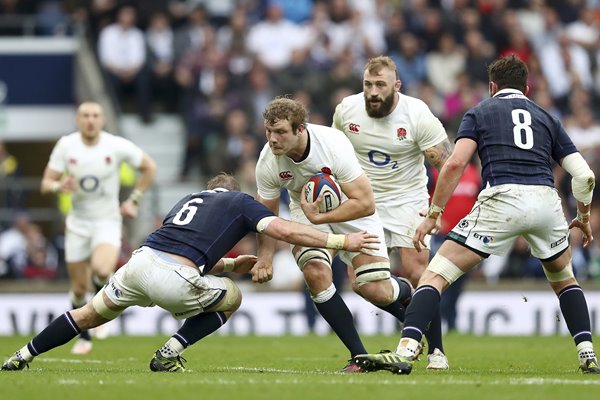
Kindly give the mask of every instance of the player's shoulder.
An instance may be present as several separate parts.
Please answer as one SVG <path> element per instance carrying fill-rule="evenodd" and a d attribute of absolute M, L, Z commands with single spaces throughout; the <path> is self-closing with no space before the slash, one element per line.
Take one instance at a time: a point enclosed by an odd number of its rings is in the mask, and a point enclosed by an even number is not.
<path fill-rule="evenodd" d="M 259 168 L 259 166 L 264 166 L 272 163 L 275 162 L 276 158 L 272 151 L 271 151 L 270 147 L 268 143 L 266 143 L 260 152 L 259 157 L 257 163 L 257 168 Z"/>
<path fill-rule="evenodd" d="M 429 106 L 422 99 L 401 93 L 399 91 L 399 102 L 402 103 L 402 109 L 409 110 L 412 112 L 417 111 L 430 111 Z"/>
<path fill-rule="evenodd" d="M 338 112 L 347 113 L 352 113 L 357 110 L 364 111 L 365 107 L 364 92 L 359 93 L 347 96 L 342 99 L 337 108 Z"/>

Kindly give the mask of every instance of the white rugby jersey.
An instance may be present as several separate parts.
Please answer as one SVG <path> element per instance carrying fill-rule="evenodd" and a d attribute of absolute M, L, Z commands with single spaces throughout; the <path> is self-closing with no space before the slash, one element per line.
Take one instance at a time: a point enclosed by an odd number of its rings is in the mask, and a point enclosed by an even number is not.
<path fill-rule="evenodd" d="M 303 160 L 297 163 L 287 156 L 275 156 L 267 143 L 262 150 L 256 168 L 257 187 L 259 196 L 265 199 L 271 199 L 280 198 L 280 188 L 286 188 L 290 194 L 291 206 L 300 207 L 300 196 L 303 185 L 314 175 L 319 172 L 327 172 L 333 175 L 340 184 L 352 182 L 364 173 L 355 155 L 351 144 L 342 132 L 333 128 L 319 125 L 307 124 L 306 128 L 310 138 L 310 150 L 308 156 Z"/>
<path fill-rule="evenodd" d="M 424 102 L 419 99 L 398 93 L 399 101 L 392 113 L 382 118 L 370 118 L 366 112 L 364 94 L 360 93 L 344 98 L 336 108 L 332 126 L 344 132 L 351 142 L 361 166 L 371 181 L 376 202 L 396 197 L 405 193 L 422 191 L 424 197 L 428 199 L 427 188 L 427 178 L 423 151 L 444 141 L 447 137 L 446 131 L 439 120 L 432 113 Z"/>
<path fill-rule="evenodd" d="M 74 176 L 77 184 L 77 189 L 72 195 L 72 209 L 71 214 L 79 218 L 90 220 L 116 216 L 120 215 L 119 209 L 120 167 L 121 162 L 126 162 L 137 169 L 141 164 L 144 151 L 127 139 L 102 131 L 98 143 L 92 146 L 85 145 L 82 140 L 81 134 L 77 132 L 61 137 L 55 146 L 50 156 L 48 167 L 54 171 L 67 173 Z"/>

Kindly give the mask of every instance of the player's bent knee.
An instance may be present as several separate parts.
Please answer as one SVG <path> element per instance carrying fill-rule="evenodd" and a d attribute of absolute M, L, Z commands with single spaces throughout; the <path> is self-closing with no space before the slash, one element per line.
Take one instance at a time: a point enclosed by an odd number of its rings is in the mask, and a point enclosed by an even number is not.
<path fill-rule="evenodd" d="M 550 282 L 560 282 L 575 278 L 573 271 L 572 263 L 570 260 L 568 263 L 561 271 L 555 272 L 548 271 L 544 265 L 543 269 L 547 279 Z"/>
<path fill-rule="evenodd" d="M 109 320 L 115 319 L 117 317 L 121 314 L 123 310 L 114 310 L 109 308 L 105 303 L 103 298 L 104 294 L 104 287 L 96 294 L 92 300 L 92 306 L 96 313 L 105 318 Z"/>
<path fill-rule="evenodd" d="M 356 278 L 356 283 L 359 288 L 368 283 L 373 282 L 382 281 L 390 278 L 390 266 L 388 262 L 374 262 L 376 263 L 365 264 L 358 267 L 354 270 Z"/>
<path fill-rule="evenodd" d="M 450 285 L 454 282 L 465 273 L 452 262 L 443 256 L 438 253 L 433 258 L 426 269 L 430 271 L 443 277 Z"/>
<path fill-rule="evenodd" d="M 222 279 L 225 285 L 226 289 L 225 294 L 221 301 L 213 307 L 210 307 L 204 311 L 219 311 L 233 313 L 240 307 L 242 299 L 242 295 L 241 291 L 237 285 L 229 278 L 224 277 L 220 279 Z"/>
<path fill-rule="evenodd" d="M 334 284 L 333 283 L 326 289 L 316 294 L 311 294 L 311 299 L 316 303 L 323 303 L 329 300 L 334 296 L 336 292 L 336 288 Z"/>
<path fill-rule="evenodd" d="M 304 267 L 308 262 L 317 261 L 326 265 L 331 268 L 332 261 L 330 253 L 326 249 L 308 248 L 301 248 L 294 256 L 297 264 L 301 270 L 304 270 Z"/>

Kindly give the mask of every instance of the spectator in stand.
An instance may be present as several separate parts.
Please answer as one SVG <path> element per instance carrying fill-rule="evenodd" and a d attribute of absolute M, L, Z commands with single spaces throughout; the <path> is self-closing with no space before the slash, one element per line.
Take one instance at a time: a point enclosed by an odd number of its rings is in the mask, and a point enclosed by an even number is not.
<path fill-rule="evenodd" d="M 399 72 L 399 77 L 402 82 L 404 89 L 409 91 L 415 88 L 418 83 L 427 80 L 426 55 L 422 50 L 419 42 L 416 36 L 409 32 L 401 34 L 398 38 L 399 47 L 399 52 L 392 52 L 390 56 L 396 64 Z"/>
<path fill-rule="evenodd" d="M 457 89 L 456 77 L 465 70 L 466 64 L 466 58 L 465 53 L 461 47 L 457 45 L 455 40 L 451 33 L 445 31 L 440 37 L 436 50 L 429 52 L 426 57 L 427 71 L 429 80 L 440 94 L 445 95 Z"/>
<path fill-rule="evenodd" d="M 27 263 L 27 241 L 26 237 L 31 225 L 31 221 L 29 215 L 25 213 L 19 213 L 15 215 L 12 227 L 0 233 L 0 279 L 11 279 L 20 278 Z"/>
<path fill-rule="evenodd" d="M 125 94 L 130 92 L 134 93 L 139 115 L 144 123 L 151 123 L 151 99 L 149 75 L 146 66 L 146 45 L 143 32 L 135 26 L 136 18 L 136 9 L 131 6 L 123 6 L 118 10 L 116 22 L 106 27 L 101 30 L 98 45 L 98 52 L 100 63 L 117 97 L 120 107 L 125 106 Z"/>
<path fill-rule="evenodd" d="M 187 16 L 187 20 L 185 24 L 177 29 L 174 34 L 174 61 L 175 65 L 179 64 L 183 56 L 187 54 L 190 50 L 201 49 L 205 44 L 207 35 L 212 35 L 214 30 L 210 25 L 208 21 L 205 9 L 201 6 L 196 6 L 191 10 Z"/>
<path fill-rule="evenodd" d="M 152 98 L 160 101 L 162 108 L 172 112 L 176 111 L 177 98 L 176 87 L 174 80 L 174 63 L 173 30 L 171 29 L 169 17 L 165 12 L 157 12 L 150 17 L 149 25 L 145 33 L 146 40 L 148 47 L 148 66 L 150 71 L 151 77 Z"/>
<path fill-rule="evenodd" d="M 22 210 L 25 205 L 25 195 L 22 186 L 19 182 L 21 171 L 17 158 L 9 153 L 4 142 L 0 139 L 0 182 L 1 186 L 0 193 L 0 207 L 13 211 Z M 3 228 L 0 224 L 0 230 Z"/>
<path fill-rule="evenodd" d="M 275 2 L 268 2 L 266 10 L 266 18 L 250 28 L 248 33 L 246 45 L 249 51 L 256 56 L 257 59 L 270 70 L 275 71 L 280 70 L 288 66 L 291 60 L 293 50 L 307 46 L 306 40 L 301 33 L 303 32 L 298 25 L 284 18 L 282 7 Z"/>

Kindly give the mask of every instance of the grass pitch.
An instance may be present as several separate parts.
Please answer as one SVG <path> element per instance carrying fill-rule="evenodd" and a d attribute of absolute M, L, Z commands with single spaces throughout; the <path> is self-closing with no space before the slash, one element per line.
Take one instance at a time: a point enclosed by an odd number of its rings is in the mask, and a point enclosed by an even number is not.
<path fill-rule="evenodd" d="M 95 341 L 93 354 L 85 356 L 71 356 L 69 344 L 40 356 L 25 371 L 0 373 L 0 399 L 79 399 L 143 400 L 158 399 L 310 399 L 442 399 L 447 400 L 462 399 L 600 399 L 600 375 L 584 375 L 577 371 L 577 358 L 572 340 L 567 337 L 477 337 L 452 334 L 445 337 L 445 344 L 451 367 L 450 371 L 425 371 L 426 359 L 416 362 L 410 375 L 394 375 L 388 372 L 345 375 L 334 372 L 345 365 L 348 355 L 336 336 L 274 337 L 249 337 L 211 336 L 191 347 L 184 354 L 189 372 L 180 374 L 150 372 L 148 365 L 154 351 L 162 345 L 168 337 L 111 337 L 103 341 Z M 395 347 L 398 337 L 363 337 L 366 346 L 372 352 Z M 30 339 L 23 337 L 0 337 L 0 356 L 4 359 Z"/>

